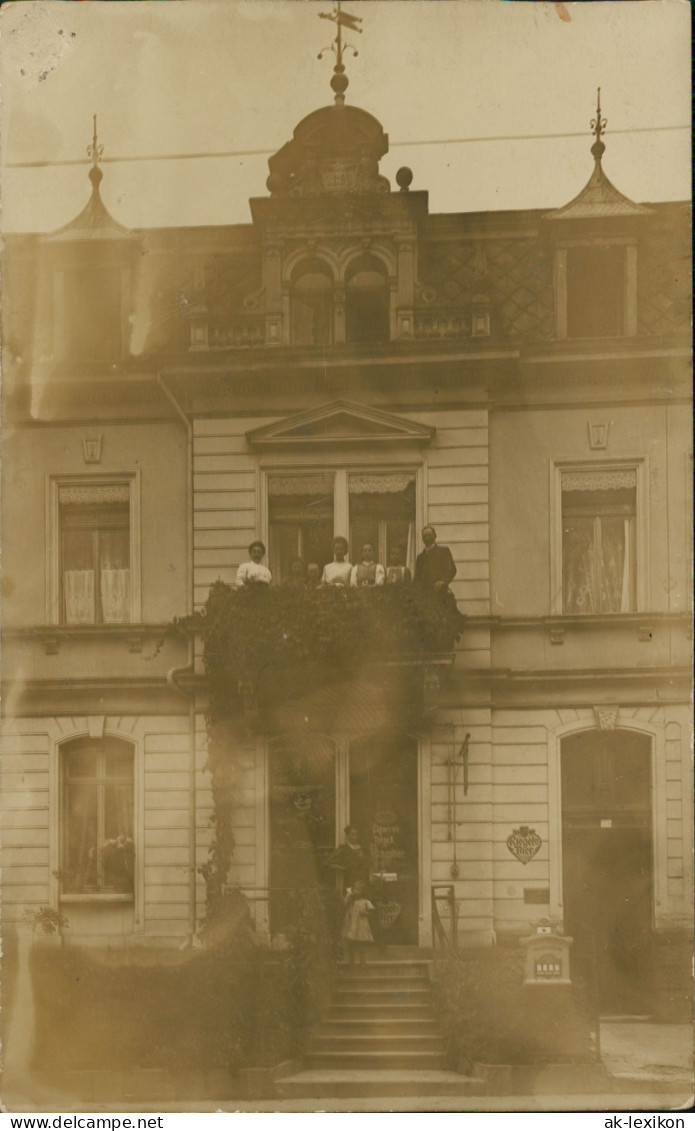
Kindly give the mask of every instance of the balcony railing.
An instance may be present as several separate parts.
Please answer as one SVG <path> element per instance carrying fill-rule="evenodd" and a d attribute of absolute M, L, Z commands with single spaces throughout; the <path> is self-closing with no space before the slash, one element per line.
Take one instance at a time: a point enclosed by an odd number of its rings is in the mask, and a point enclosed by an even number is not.
<path fill-rule="evenodd" d="M 222 320 L 215 320 L 211 319 L 208 328 L 208 349 L 224 349 L 253 348 L 265 345 L 265 317 L 255 314 Z"/>
<path fill-rule="evenodd" d="M 441 339 L 471 337 L 471 319 L 469 314 L 463 312 L 459 309 L 440 309 L 415 312 L 414 322 L 415 338 Z"/>

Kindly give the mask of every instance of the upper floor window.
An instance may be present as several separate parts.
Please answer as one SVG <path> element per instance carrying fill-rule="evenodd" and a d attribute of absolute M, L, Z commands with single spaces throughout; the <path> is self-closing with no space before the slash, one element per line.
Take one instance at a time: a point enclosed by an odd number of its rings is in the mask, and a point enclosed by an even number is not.
<path fill-rule="evenodd" d="M 328 268 L 318 260 L 301 263 L 296 269 L 292 276 L 290 306 L 291 340 L 294 345 L 329 345 L 333 340 L 333 280 Z"/>
<path fill-rule="evenodd" d="M 349 471 L 343 468 L 329 471 L 317 470 L 268 474 L 269 565 L 275 583 L 288 579 L 292 561 L 300 557 L 306 566 L 315 562 L 321 569 L 333 559 L 333 541 L 336 536 L 347 537 L 349 545 L 347 558 L 355 564 L 362 560 L 362 549 L 365 543 L 371 543 L 377 562 L 387 566 L 395 549 L 399 549 L 400 563 L 414 569 L 415 550 L 416 474 L 411 470 Z"/>
<path fill-rule="evenodd" d="M 116 362 L 123 356 L 122 296 L 123 279 L 120 266 L 96 267 L 85 266 L 67 271 L 64 276 L 65 350 L 68 357 L 84 361 L 105 362 Z"/>
<path fill-rule="evenodd" d="M 268 478 L 269 550 L 269 567 L 276 582 L 288 579 L 292 559 L 301 558 L 305 566 L 314 561 L 322 568 L 332 557 L 332 545 L 334 534 L 335 473 L 318 471 L 304 474 L 271 474 Z"/>
<path fill-rule="evenodd" d="M 370 543 L 374 548 L 377 561 L 387 566 L 394 549 L 399 549 L 402 564 L 408 564 L 414 570 L 415 545 L 414 540 L 415 498 L 415 477 L 412 472 L 396 473 L 350 473 L 348 477 L 349 499 L 349 539 L 355 562 L 360 560 L 357 556 L 364 543 Z"/>
<path fill-rule="evenodd" d="M 626 250 L 622 245 L 570 247 L 567 252 L 567 336 L 575 338 L 586 338 L 619 336 L 625 333 Z"/>
<path fill-rule="evenodd" d="M 139 533 L 138 472 L 118 477 L 100 476 L 69 477 L 49 480 L 48 519 L 47 623 L 71 625 L 114 625 L 140 622 Z"/>
<path fill-rule="evenodd" d="M 133 747 L 123 740 L 107 737 L 97 740 L 87 738 L 75 740 L 63 747 L 62 776 L 62 814 L 61 889 L 64 894 L 131 894 L 134 889 L 134 762 Z"/>
<path fill-rule="evenodd" d="M 561 471 L 562 539 L 562 611 L 569 614 L 608 613 L 630 612 L 636 609 L 636 549 L 637 471 L 633 468 L 566 470 Z"/>
<path fill-rule="evenodd" d="M 365 253 L 351 262 L 346 277 L 346 341 L 357 343 L 375 343 L 388 341 L 390 337 L 390 316 L 389 283 L 383 264 L 374 256 Z"/>

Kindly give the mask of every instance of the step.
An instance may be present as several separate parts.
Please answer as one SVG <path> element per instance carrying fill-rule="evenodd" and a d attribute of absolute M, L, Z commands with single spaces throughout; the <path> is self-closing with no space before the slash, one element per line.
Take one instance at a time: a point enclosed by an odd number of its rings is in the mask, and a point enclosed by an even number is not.
<path fill-rule="evenodd" d="M 404 946 L 388 946 L 376 947 L 376 955 L 379 959 L 392 960 L 405 960 L 431 961 L 433 957 L 432 947 Z"/>
<path fill-rule="evenodd" d="M 419 986 L 430 989 L 431 983 L 428 977 L 420 975 L 406 975 L 402 976 L 392 972 L 378 977 L 370 974 L 354 973 L 352 974 L 342 974 L 337 976 L 334 982 L 335 989 L 366 988 L 373 988 L 377 986 L 382 986 L 386 989 L 413 988 Z"/>
<path fill-rule="evenodd" d="M 378 960 L 362 964 L 339 963 L 337 967 L 337 977 L 350 976 L 354 974 L 376 978 L 393 977 L 420 977 L 429 979 L 429 971 L 430 963 L 424 961 L 420 962 L 411 960 Z"/>
<path fill-rule="evenodd" d="M 309 1069 L 275 1081 L 276 1094 L 280 1098 L 290 1099 L 313 1098 L 343 1098 L 377 1096 L 454 1096 L 481 1095 L 484 1089 L 484 1080 L 447 1071 L 411 1068 L 404 1071 L 381 1069 L 366 1069 L 359 1071 L 335 1069 Z"/>
<path fill-rule="evenodd" d="M 380 1016 L 364 1018 L 336 1018 L 330 1013 L 320 1026 L 316 1033 L 328 1037 L 334 1036 L 363 1035 L 381 1036 L 386 1035 L 401 1036 L 413 1034 L 428 1035 L 439 1035 L 440 1031 L 437 1020 L 431 1015 L 419 1018 L 391 1018 Z"/>
<path fill-rule="evenodd" d="M 335 1052 L 345 1052 L 357 1054 L 368 1052 L 376 1052 L 385 1054 L 414 1053 L 444 1053 L 445 1049 L 441 1034 L 424 1034 L 419 1033 L 399 1035 L 387 1034 L 370 1034 L 328 1035 L 320 1031 L 312 1037 L 309 1047 L 308 1055 L 331 1054 Z"/>
<path fill-rule="evenodd" d="M 307 1067 L 316 1068 L 367 1069 L 378 1067 L 398 1069 L 423 1068 L 441 1069 L 445 1067 L 446 1059 L 443 1052 L 411 1051 L 400 1051 L 396 1052 L 371 1050 L 362 1052 L 337 1051 L 333 1052 L 312 1052 L 306 1058 Z"/>
<path fill-rule="evenodd" d="M 334 1021 L 349 1020 L 367 1020 L 379 1018 L 386 1020 L 431 1020 L 433 1016 L 431 1002 L 428 998 L 419 1003 L 388 1002 L 384 1003 L 363 1003 L 333 1004 L 328 1015 L 329 1019 Z"/>
<path fill-rule="evenodd" d="M 347 1005 L 366 1005 L 370 1004 L 381 1005 L 415 1005 L 421 1002 L 428 1004 L 432 1002 L 432 993 L 428 986 L 399 986 L 386 990 L 371 990 L 365 986 L 351 987 L 347 990 L 340 988 L 333 992 L 333 1002 L 340 1007 Z"/>

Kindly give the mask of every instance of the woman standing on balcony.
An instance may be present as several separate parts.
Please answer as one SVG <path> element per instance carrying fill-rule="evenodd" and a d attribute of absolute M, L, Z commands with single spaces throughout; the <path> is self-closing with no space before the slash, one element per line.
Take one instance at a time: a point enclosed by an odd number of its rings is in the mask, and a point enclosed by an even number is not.
<path fill-rule="evenodd" d="M 321 581 L 323 585 L 338 586 L 346 586 L 350 584 L 351 564 L 347 559 L 348 543 L 345 538 L 339 536 L 334 539 L 333 545 L 334 555 L 334 561 L 325 565 Z"/>
<path fill-rule="evenodd" d="M 353 566 L 350 577 L 350 586 L 355 587 L 367 587 L 383 585 L 385 578 L 384 566 L 376 562 L 373 544 L 366 542 L 362 548 L 362 561 L 357 565 Z"/>
<path fill-rule="evenodd" d="M 272 580 L 271 571 L 261 563 L 266 551 L 263 542 L 256 540 L 249 545 L 248 550 L 251 560 L 240 565 L 237 570 L 236 583 L 238 588 L 252 587 L 258 585 L 269 585 Z"/>

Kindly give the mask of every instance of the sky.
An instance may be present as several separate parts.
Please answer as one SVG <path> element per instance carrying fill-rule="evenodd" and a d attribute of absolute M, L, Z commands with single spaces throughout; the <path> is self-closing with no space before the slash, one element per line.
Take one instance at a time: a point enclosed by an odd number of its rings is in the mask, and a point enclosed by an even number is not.
<path fill-rule="evenodd" d="M 267 156 L 287 141 L 302 117 L 330 101 L 331 56 L 317 60 L 334 27 L 317 15 L 332 8 L 321 0 L 152 0 L 79 4 L 37 0 L 3 4 L 0 12 L 2 223 L 4 231 L 50 231 L 72 219 L 89 197 L 87 149 L 96 112 L 104 153 L 102 196 L 115 217 L 130 228 L 250 222 L 249 197 L 266 195 Z M 393 184 L 397 168 L 405 163 L 414 170 L 413 189 L 428 189 L 430 212 L 484 211 L 511 208 L 553 208 L 569 201 L 581 188 L 592 171 L 590 124 L 601 85 L 603 113 L 607 119 L 605 170 L 619 189 L 639 202 L 690 198 L 689 130 L 649 130 L 689 124 L 690 88 L 689 4 L 683 0 L 564 4 L 491 0 L 346 0 L 346 9 L 362 17 L 363 34 L 346 37 L 359 49 L 357 58 L 347 58 L 348 101 L 376 115 L 393 146 L 380 168 Z M 107 159 L 264 150 L 260 154 L 169 160 L 120 161 Z M 451 139 L 529 135 L 578 134 L 582 136 L 454 143 Z M 11 168 L 25 162 L 47 162 L 41 167 Z"/>

